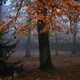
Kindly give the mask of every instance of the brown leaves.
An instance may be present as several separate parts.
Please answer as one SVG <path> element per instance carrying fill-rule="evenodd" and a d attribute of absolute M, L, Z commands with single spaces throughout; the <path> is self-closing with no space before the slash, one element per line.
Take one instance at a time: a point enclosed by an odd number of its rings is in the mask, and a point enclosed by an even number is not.
<path fill-rule="evenodd" d="M 58 26 L 56 26 L 52 28 L 52 31 L 55 32 L 61 32 L 61 28 Z"/>
<path fill-rule="evenodd" d="M 50 20 L 50 16 L 48 16 L 38 15 L 37 18 L 37 20 L 47 21 Z"/>
<path fill-rule="evenodd" d="M 74 10 L 79 11 L 80 11 L 80 4 L 78 3 L 74 0 L 63 0 L 65 5 L 69 6 L 71 9 L 71 6 Z"/>
<path fill-rule="evenodd" d="M 68 17 L 71 16 L 71 19 L 69 20 L 77 20 L 79 18 L 80 18 L 80 17 L 77 16 L 69 13 L 71 12 L 75 14 L 78 13 L 79 15 L 80 11 L 80 4 L 77 3 L 73 0 L 35 0 L 31 3 L 33 4 L 29 4 L 25 6 L 26 12 L 27 12 L 29 17 L 27 17 L 35 21 L 34 23 L 37 24 L 35 23 L 39 20 L 45 21 L 43 22 L 47 23 L 45 22 L 49 23 L 53 23 L 53 21 L 54 20 L 50 19 L 56 16 L 67 15 Z M 0 31 L 2 31 L 6 29 L 9 24 L 11 24 L 11 22 L 17 18 L 13 17 L 8 17 L 8 18 L 1 22 L 0 23 Z M 25 34 L 25 31 L 29 29 L 31 26 L 30 25 L 32 24 L 33 26 L 32 21 L 31 24 L 28 25 L 18 25 L 19 27 L 17 29 L 18 34 L 19 33 L 24 32 Z M 60 32 L 61 30 L 61 28 L 59 27 L 55 27 L 51 30 L 53 31 L 57 31 Z M 46 32 L 50 30 L 46 27 L 42 30 L 42 32 Z M 72 31 L 75 31 L 71 29 L 70 31 L 74 32 Z M 47 11 L 43 9 L 45 9 L 46 7 Z M 56 4 L 58 3 L 61 5 Z M 50 10 L 50 15 L 49 13 Z M 46 13 L 45 15 L 43 14 Z M 56 24 L 55 22 L 54 24 Z"/>
<path fill-rule="evenodd" d="M 39 32 L 41 33 L 45 33 L 49 32 L 49 28 L 46 26 Z"/>
<path fill-rule="evenodd" d="M 27 32 L 30 27 L 29 25 L 19 24 L 17 26 L 16 24 L 17 31 L 16 29 L 16 34 L 19 36 L 23 36 L 23 38 L 26 34 L 27 36 Z"/>
<path fill-rule="evenodd" d="M 6 18 L 2 21 L 0 23 L 0 32 L 4 31 L 9 27 L 9 23 L 10 25 L 14 19 L 15 21 L 15 17 L 8 17 Z"/>
<path fill-rule="evenodd" d="M 0 32 L 4 31 L 5 27 L 4 25 L 5 23 L 6 22 L 2 21 L 0 23 Z"/>

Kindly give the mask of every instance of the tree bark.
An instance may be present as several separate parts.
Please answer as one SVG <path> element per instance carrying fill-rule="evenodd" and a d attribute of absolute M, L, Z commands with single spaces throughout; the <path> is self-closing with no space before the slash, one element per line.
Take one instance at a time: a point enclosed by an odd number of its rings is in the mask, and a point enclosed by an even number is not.
<path fill-rule="evenodd" d="M 49 32 L 43 33 L 39 32 L 45 27 L 46 23 L 40 20 L 37 22 L 38 35 L 39 45 L 40 59 L 40 69 L 47 69 L 52 67 L 51 59 L 50 54 L 50 50 L 49 47 L 50 49 L 49 44 Z"/>
<path fill-rule="evenodd" d="M 78 33 L 74 32 L 73 35 L 73 43 L 72 54 L 76 54 L 76 34 Z"/>
<path fill-rule="evenodd" d="M 58 54 L 58 44 L 57 33 L 55 31 L 55 51 L 56 57 Z"/>
<path fill-rule="evenodd" d="M 75 23 L 74 26 L 73 38 L 73 43 L 72 47 L 73 45 L 72 52 L 73 55 L 76 54 L 76 40 L 77 30 L 76 26 L 77 28 L 76 22 L 73 23 Z"/>
<path fill-rule="evenodd" d="M 31 51 L 30 47 L 31 43 L 31 30 L 30 28 L 28 34 L 27 38 L 27 42 L 25 54 L 25 57 L 31 57 Z"/>

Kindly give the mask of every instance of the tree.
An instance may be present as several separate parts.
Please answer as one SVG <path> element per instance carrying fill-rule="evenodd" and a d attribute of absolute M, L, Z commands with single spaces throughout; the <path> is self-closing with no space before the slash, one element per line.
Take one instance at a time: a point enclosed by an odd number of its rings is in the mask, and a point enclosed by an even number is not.
<path fill-rule="evenodd" d="M 52 65 L 50 55 L 50 51 L 49 47 L 50 49 L 49 44 L 49 32 L 43 33 L 39 32 L 45 27 L 46 24 L 42 21 L 38 21 L 37 25 L 38 29 L 38 34 L 39 44 L 40 58 L 40 69 L 44 70 L 47 69 L 45 70 L 52 68 Z"/>
<path fill-rule="evenodd" d="M 16 31 L 17 32 L 18 30 L 22 32 L 26 31 L 26 30 L 35 28 L 37 26 L 38 35 L 39 43 L 40 59 L 40 69 L 44 70 L 45 68 L 46 70 L 49 69 L 47 68 L 52 69 L 53 65 L 52 65 L 50 56 L 49 41 L 49 29 L 50 29 L 54 32 L 58 32 L 62 31 L 66 33 L 70 33 L 69 32 L 73 33 L 75 29 L 72 27 L 72 23 L 76 21 L 74 20 L 80 19 L 79 13 L 80 11 L 80 5 L 73 0 L 33 0 L 30 2 L 26 0 L 27 1 L 22 0 L 17 2 L 21 3 L 20 4 L 18 8 L 17 15 L 18 18 L 19 14 L 19 10 L 23 7 L 25 7 L 26 11 L 28 14 L 29 15 L 25 18 L 29 18 L 31 20 L 30 24 L 28 24 L 22 27 L 21 29 L 17 28 Z M 56 21 L 56 17 L 64 17 L 67 16 L 69 18 L 70 24 L 65 28 L 66 20 L 63 20 L 62 22 L 62 20 L 59 22 Z M 24 5 L 23 4 L 22 6 L 23 2 L 25 2 Z M 15 16 L 15 20 L 17 19 Z M 64 29 L 66 29 L 67 27 L 67 30 Z M 77 14 L 77 18 L 76 16 Z"/>
<path fill-rule="evenodd" d="M 16 40 L 15 35 L 15 31 L 12 31 L 11 26 L 12 26 L 14 25 L 9 25 L 9 24 L 4 22 L 3 20 L 0 24 L 0 49 L 1 49 L 0 53 L 0 57 L 5 59 L 2 60 L 8 59 L 8 58 L 12 53 L 13 52 L 15 47 L 16 47 Z M 9 37 L 10 32 L 11 34 Z M 7 21 L 8 21 L 8 20 L 7 19 Z"/>
<path fill-rule="evenodd" d="M 15 51 L 16 43 L 15 41 L 14 35 L 13 35 L 14 33 L 11 34 L 11 36 L 9 36 L 10 38 L 5 38 L 8 37 L 9 32 L 11 32 L 11 30 L 9 30 L 9 27 L 5 29 L 4 27 L 2 29 L 0 29 L 0 77 L 3 76 L 2 78 L 4 78 L 4 76 L 12 76 L 13 79 L 13 74 L 14 74 L 14 66 L 15 66 L 15 64 L 9 64 L 7 61 L 13 53 Z M 1 27 L 1 26 L 0 26 Z M 5 35 L 6 35 L 6 36 Z M 4 37 L 5 36 L 5 37 Z M 13 38 L 12 37 L 13 37 Z M 12 68 L 12 69 L 11 68 Z"/>
<path fill-rule="evenodd" d="M 17 68 L 17 64 L 21 62 L 16 63 L 18 62 L 10 63 L 9 64 L 8 60 L 14 52 L 17 44 L 16 34 L 15 36 L 16 32 L 16 29 L 15 24 L 17 17 L 19 9 L 18 8 L 17 14 L 14 18 L 13 16 L 14 19 L 11 18 L 13 17 L 7 17 L 7 19 L 4 19 L 4 20 L 0 22 L 0 78 L 4 79 L 6 76 L 9 77 L 10 77 L 11 75 L 12 79 L 13 80 L 14 76 L 14 73 L 19 71 L 23 68 L 21 67 L 22 68 L 18 67 Z"/>

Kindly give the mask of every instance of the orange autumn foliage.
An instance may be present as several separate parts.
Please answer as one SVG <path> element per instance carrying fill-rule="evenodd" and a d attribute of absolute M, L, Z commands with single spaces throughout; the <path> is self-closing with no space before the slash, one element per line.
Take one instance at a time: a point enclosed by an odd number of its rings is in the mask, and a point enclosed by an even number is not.
<path fill-rule="evenodd" d="M 78 19 L 80 19 L 79 15 L 80 13 L 80 4 L 73 0 L 57 0 L 59 1 L 55 0 L 32 0 L 34 1 L 30 4 L 24 5 L 26 6 L 25 10 L 26 8 L 26 12 L 27 12 L 29 17 L 27 18 L 32 18 L 30 19 L 37 21 L 35 23 L 39 20 L 41 20 L 45 22 L 46 23 L 57 24 L 52 22 L 54 21 L 51 19 L 56 16 L 68 15 L 66 16 L 70 18 L 69 19 L 70 21 L 74 21 Z M 7 27 L 12 21 L 16 19 L 15 17 L 9 17 L 5 20 L 3 21 L 5 22 L 0 22 L 0 31 L 2 31 L 7 28 Z M 30 28 L 31 27 L 33 26 L 27 25 L 19 25 L 19 27 L 17 27 L 17 32 L 24 32 Z M 59 32 L 62 31 L 60 27 L 53 26 L 55 27 L 51 29 L 53 30 L 51 31 L 57 32 L 55 31 Z M 50 29 L 46 27 L 40 32 L 48 32 L 49 30 Z M 47 9 L 46 14 L 47 15 L 44 15 L 45 11 L 45 7 Z M 68 30 L 72 32 L 74 30 Z M 76 14 L 77 13 L 79 14 Z"/>
<path fill-rule="evenodd" d="M 16 27 L 17 31 L 16 29 L 16 35 L 24 37 L 26 35 L 27 35 L 28 30 L 30 27 L 30 26 L 22 24 L 20 24 L 16 25 Z"/>
<path fill-rule="evenodd" d="M 14 16 L 12 17 L 7 17 L 0 22 L 0 32 L 4 31 L 8 28 L 11 23 L 12 25 L 12 23 L 15 18 Z"/>
<path fill-rule="evenodd" d="M 49 32 L 49 28 L 45 26 L 40 32 L 41 33 L 45 33 Z"/>
<path fill-rule="evenodd" d="M 63 0 L 64 4 L 68 6 L 68 8 L 70 8 L 77 12 L 78 13 L 80 13 L 80 3 L 76 2 L 78 1 L 72 0 Z"/>
<path fill-rule="evenodd" d="M 41 15 L 40 17 L 38 14 L 37 19 L 38 20 L 48 21 L 50 18 L 50 16 L 45 16 Z"/>
<path fill-rule="evenodd" d="M 4 31 L 5 25 L 4 27 L 5 22 L 3 21 L 1 21 L 0 24 L 0 32 Z"/>
<path fill-rule="evenodd" d="M 78 13 L 79 15 L 80 11 L 80 5 L 73 0 L 57 0 L 59 1 L 53 0 L 35 0 L 32 2 L 33 3 L 29 5 L 29 3 L 26 10 L 28 12 L 29 16 L 29 18 L 33 19 L 32 20 L 36 19 L 36 21 L 41 20 L 45 22 L 45 23 L 49 22 L 47 23 L 52 23 L 53 24 L 52 18 L 56 16 L 68 15 L 66 16 L 69 17 L 70 21 L 73 20 L 73 21 L 78 19 L 78 15 L 77 17 L 73 15 L 76 13 Z M 54 28 L 52 28 L 52 31 L 57 32 L 63 31 L 62 30 L 60 27 L 54 26 Z M 40 32 L 48 32 L 49 30 L 50 29 L 46 27 Z M 25 30 L 29 28 L 26 28 L 26 26 L 24 26 L 25 28 L 22 27 L 18 30 L 23 31 Z M 46 6 L 47 11 L 46 15 L 44 15 L 45 9 Z M 72 33 L 72 30 L 68 30 L 71 31 Z M 49 12 L 49 16 L 48 14 Z M 54 24 L 56 24 L 55 22 Z M 27 26 L 29 26 L 28 24 Z"/>

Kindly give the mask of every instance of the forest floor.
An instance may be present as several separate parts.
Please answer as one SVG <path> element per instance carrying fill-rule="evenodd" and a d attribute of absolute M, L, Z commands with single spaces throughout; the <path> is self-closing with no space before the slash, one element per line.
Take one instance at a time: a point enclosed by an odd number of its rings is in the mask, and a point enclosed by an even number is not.
<path fill-rule="evenodd" d="M 71 68 L 70 66 L 68 70 L 68 68 L 64 70 L 61 71 L 61 73 L 53 75 L 51 75 L 48 73 L 40 71 L 34 71 L 33 73 L 29 73 L 24 76 L 17 78 L 17 80 L 80 80 L 80 66 L 71 66 Z M 78 69 L 78 67 L 79 67 L 79 68 Z"/>
<path fill-rule="evenodd" d="M 58 70 L 56 71 L 59 71 L 55 74 L 51 74 L 43 71 L 41 71 L 38 69 L 36 68 L 32 70 L 34 71 L 24 74 L 26 75 L 24 75 L 17 77 L 18 78 L 14 80 L 80 80 L 80 57 L 77 56 L 77 57 L 72 56 L 74 57 L 66 57 L 59 55 L 61 56 L 54 57 L 54 59 L 52 59 L 54 65 Z M 32 66 L 32 63 L 31 66 L 29 64 L 28 67 L 29 68 Z"/>

